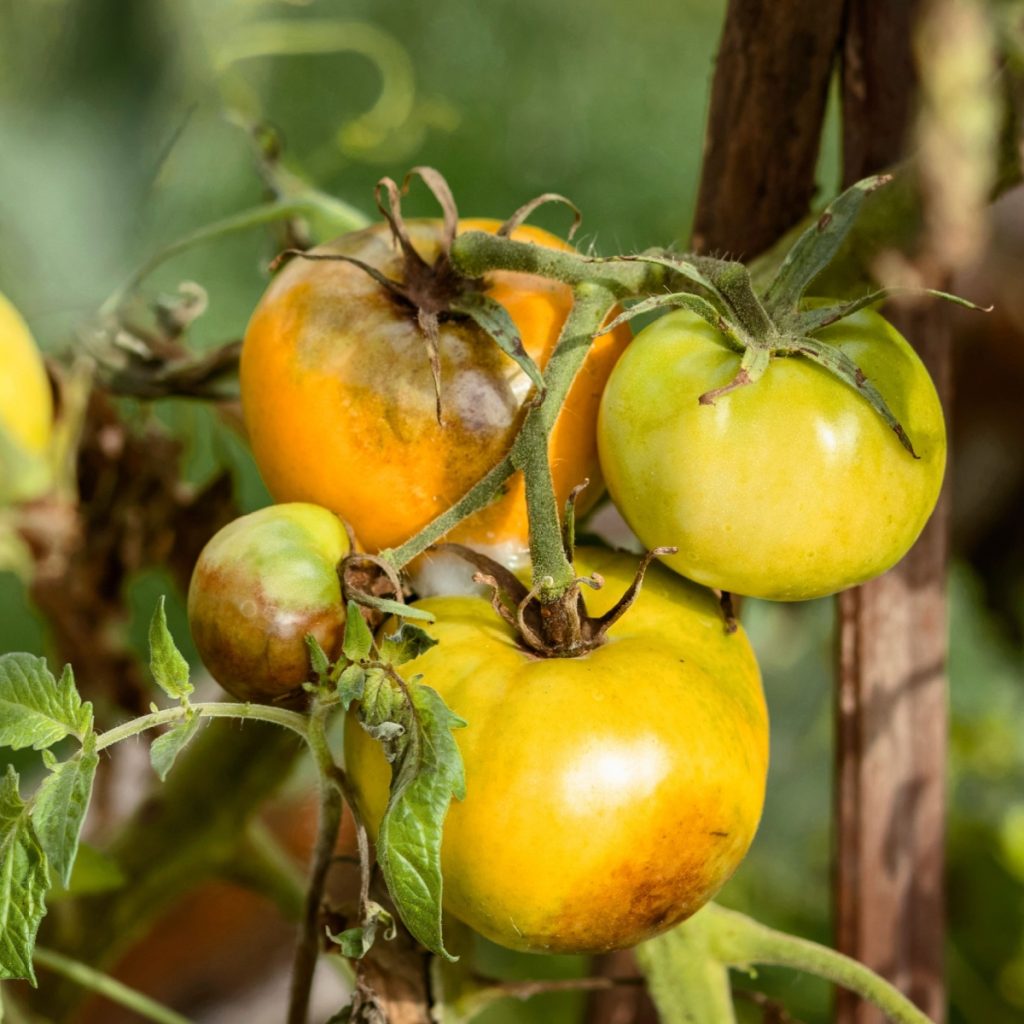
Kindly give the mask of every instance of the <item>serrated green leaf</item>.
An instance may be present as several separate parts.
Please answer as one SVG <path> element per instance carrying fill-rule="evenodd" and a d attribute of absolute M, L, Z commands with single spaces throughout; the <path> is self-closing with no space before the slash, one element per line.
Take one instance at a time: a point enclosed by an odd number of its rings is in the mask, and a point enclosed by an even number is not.
<path fill-rule="evenodd" d="M 354 702 L 362 699 L 364 697 L 367 671 L 357 664 L 351 664 L 340 675 L 337 682 L 337 690 L 343 707 L 347 711 Z"/>
<path fill-rule="evenodd" d="M 188 663 L 178 649 L 167 625 L 165 605 L 165 598 L 161 595 L 151 620 L 149 629 L 150 667 L 155 683 L 171 698 L 186 701 L 194 689 L 190 681 L 190 672 Z"/>
<path fill-rule="evenodd" d="M 399 666 L 418 657 L 437 644 L 437 640 L 421 628 L 405 621 L 396 632 L 385 637 L 380 646 L 381 659 L 386 662 L 395 666 Z"/>
<path fill-rule="evenodd" d="M 0 979 L 26 979 L 36 985 L 32 957 L 38 927 L 46 911 L 45 900 L 50 881 L 46 856 L 33 830 L 27 806 L 19 794 L 17 772 L 8 764 L 7 772 L 0 781 Z"/>
<path fill-rule="evenodd" d="M 365 728 L 380 739 L 392 768 L 391 796 L 378 831 L 377 856 L 389 891 L 406 926 L 417 939 L 436 954 L 453 960 L 443 945 L 441 914 L 442 883 L 440 854 L 443 824 L 453 795 L 461 800 L 466 792 L 461 754 L 450 730 L 466 723 L 450 711 L 436 691 L 413 680 L 402 686 L 397 680 L 385 675 L 372 694 L 368 679 L 367 695 L 374 698 L 361 704 L 361 719 Z M 374 713 L 387 710 L 384 718 L 374 717 Z"/>
<path fill-rule="evenodd" d="M 330 672 L 330 660 L 317 639 L 313 634 L 307 634 L 304 638 L 309 655 L 311 668 L 319 681 L 323 682 Z"/>
<path fill-rule="evenodd" d="M 373 648 L 373 639 L 372 634 L 355 601 L 349 600 L 347 607 L 346 627 L 343 648 L 343 654 L 349 661 L 358 662 L 366 660 L 369 656 Z"/>
<path fill-rule="evenodd" d="M 179 754 L 195 736 L 203 722 L 199 714 L 192 714 L 153 741 L 150 748 L 151 765 L 161 781 L 165 780 Z"/>
<path fill-rule="evenodd" d="M 95 733 L 88 733 L 82 750 L 68 760 L 56 765 L 42 783 L 32 802 L 31 819 L 37 837 L 61 885 L 68 886 L 78 848 L 79 838 L 89 804 L 98 761 Z"/>
<path fill-rule="evenodd" d="M 0 655 L 0 745 L 18 749 L 29 747 L 41 751 L 71 734 L 81 738 L 91 729 L 92 709 L 90 704 L 81 702 L 70 666 L 66 666 L 59 681 L 51 673 L 44 659 L 23 653 Z"/>

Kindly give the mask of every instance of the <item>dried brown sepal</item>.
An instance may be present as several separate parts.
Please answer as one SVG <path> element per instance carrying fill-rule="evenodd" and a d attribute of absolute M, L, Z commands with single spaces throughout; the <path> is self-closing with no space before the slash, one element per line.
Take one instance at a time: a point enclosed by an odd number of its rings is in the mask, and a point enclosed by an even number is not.
<path fill-rule="evenodd" d="M 657 557 L 675 553 L 678 549 L 673 546 L 653 548 L 644 555 L 630 586 L 610 610 L 596 619 L 590 620 L 591 637 L 596 644 L 602 642 L 607 632 L 634 604 L 640 592 L 645 575 L 650 565 Z"/>
<path fill-rule="evenodd" d="M 741 368 L 733 378 L 725 386 L 710 390 L 700 395 L 697 402 L 702 405 L 714 405 L 716 400 L 724 395 L 752 382 L 749 374 L 745 368 Z"/>
<path fill-rule="evenodd" d="M 563 528 L 563 546 L 566 556 L 570 563 L 574 560 L 575 540 L 576 506 L 580 495 L 589 485 L 590 480 L 586 478 L 572 489 L 566 500 Z"/>
<path fill-rule="evenodd" d="M 567 236 L 568 240 L 572 240 L 582 221 L 582 214 L 573 202 L 560 194 L 549 192 L 540 195 L 524 204 L 513 213 L 499 228 L 496 233 L 500 237 L 508 237 L 529 218 L 536 209 L 549 203 L 559 203 L 567 206 L 574 212 L 574 220 Z"/>
<path fill-rule="evenodd" d="M 381 558 L 369 553 L 353 552 L 344 559 L 339 567 L 339 575 L 342 585 L 343 602 L 355 601 L 371 629 L 376 629 L 391 616 L 389 612 L 377 607 L 378 599 L 386 599 L 404 604 L 409 593 L 395 568 Z"/>

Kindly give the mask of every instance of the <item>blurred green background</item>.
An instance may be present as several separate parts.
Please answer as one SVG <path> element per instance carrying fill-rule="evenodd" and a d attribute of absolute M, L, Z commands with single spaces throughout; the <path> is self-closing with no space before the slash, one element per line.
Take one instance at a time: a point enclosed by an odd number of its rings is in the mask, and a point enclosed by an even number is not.
<path fill-rule="evenodd" d="M 263 193 L 245 123 L 265 120 L 281 134 L 287 167 L 369 213 L 375 180 L 422 162 L 442 169 L 466 215 L 504 216 L 537 192 L 560 191 L 583 210 L 582 242 L 605 254 L 686 239 L 696 190 L 711 69 L 725 5 L 720 0 L 548 1 L 296 0 L 0 0 L 0 288 L 20 307 L 46 350 L 62 353 L 113 288 L 153 251 L 203 224 L 262 202 Z M 952 577 L 952 744 L 949 861 L 951 1022 L 1005 1024 L 1024 1019 L 1024 705 L 1020 562 L 969 560 L 994 513 L 972 521 L 972 545 L 958 552 Z M 722 899 L 774 925 L 828 942 L 833 606 L 827 601 L 796 607 L 750 603 L 743 614 L 762 663 L 773 720 L 773 759 L 764 821 L 754 849 Z M 175 290 L 181 280 L 199 281 L 209 294 L 209 309 L 190 332 L 193 344 L 207 346 L 240 337 L 277 246 L 266 229 L 253 229 L 173 259 L 145 283 L 146 295 Z M 167 400 L 156 413 L 188 443 L 190 479 L 200 484 L 228 464 L 244 509 L 268 500 L 246 452 L 201 405 Z M 0 576 L 0 650 L 47 650 L 47 632 L 14 576 Z M 828 986 L 809 978 L 765 970 L 757 981 L 807 1024 L 828 1020 Z M 581 1001 L 568 997 L 497 1009 L 490 1020 L 570 1021 Z M 168 583 L 151 574 L 134 583 L 132 636 L 141 644 L 153 599 Z M 838 139 L 832 116 L 820 165 L 823 195 L 836 187 Z M 498 958 L 497 969 L 536 977 L 539 960 Z M 569 215 L 555 207 L 539 214 L 539 223 L 564 232 Z M 415 189 L 406 206 L 413 213 L 434 213 L 424 189 Z M 170 620 L 186 636 L 181 594 L 175 594 Z"/>

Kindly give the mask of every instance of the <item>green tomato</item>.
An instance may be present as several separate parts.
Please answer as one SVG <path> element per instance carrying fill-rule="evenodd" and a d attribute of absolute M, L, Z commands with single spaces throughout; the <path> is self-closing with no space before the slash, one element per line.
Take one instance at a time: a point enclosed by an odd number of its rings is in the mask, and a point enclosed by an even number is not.
<path fill-rule="evenodd" d="M 332 512 L 308 503 L 292 503 L 268 507 L 235 520 L 217 533 L 204 548 L 193 573 L 188 596 L 188 616 L 193 637 L 204 664 L 224 689 L 240 700 L 267 702 L 301 698 L 300 686 L 310 678 L 310 660 L 304 637 L 311 633 L 332 659 L 340 655 L 346 617 L 338 566 L 351 547 L 342 522 Z"/>
<path fill-rule="evenodd" d="M 466 799 L 453 801 L 445 821 L 441 854 L 445 909 L 504 947 L 534 952 L 596 952 L 633 945 L 665 930 L 703 907 L 734 872 L 753 840 L 762 809 L 768 758 L 768 720 L 757 663 L 742 629 L 729 636 L 713 595 L 652 565 L 636 602 L 610 630 L 605 643 L 579 658 L 537 658 L 481 597 L 434 597 L 416 604 L 437 617 L 428 630 L 439 643 L 402 667 L 408 677 L 420 675 L 468 725 L 453 732 L 464 760 Z M 391 769 L 378 743 L 359 724 L 354 710 L 346 719 L 345 760 L 365 820 L 374 838 L 388 803 Z M 575 565 L 582 574 L 601 573 L 606 586 L 586 598 L 592 614 L 605 614 L 632 581 L 637 559 L 612 552 L 580 549 Z"/>
<path fill-rule="evenodd" d="M 909 435 L 919 457 L 915 459 L 860 394 L 803 357 L 774 358 L 761 379 L 716 398 L 714 405 L 700 405 L 698 396 L 728 383 L 738 373 L 740 357 L 718 331 L 688 310 L 660 318 L 636 337 L 612 373 L 602 401 L 598 429 L 601 464 L 610 494 L 634 532 L 648 546 L 676 546 L 679 552 L 664 559 L 675 571 L 709 586 L 734 593 L 778 600 L 801 600 L 823 596 L 869 580 L 898 563 L 919 535 L 937 502 L 945 466 L 946 438 L 941 404 L 925 367 L 906 340 L 877 312 L 864 310 L 818 333 L 821 339 L 843 350 L 877 387 Z"/>

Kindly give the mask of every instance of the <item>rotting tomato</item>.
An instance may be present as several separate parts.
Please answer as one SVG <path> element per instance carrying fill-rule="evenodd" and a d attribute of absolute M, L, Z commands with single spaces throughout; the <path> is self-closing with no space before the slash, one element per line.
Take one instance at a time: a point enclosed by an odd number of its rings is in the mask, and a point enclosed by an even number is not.
<path fill-rule="evenodd" d="M 763 803 L 768 753 L 768 721 L 757 664 L 743 631 L 727 635 L 717 603 L 709 593 L 653 565 L 635 604 L 610 630 L 605 643 L 580 658 L 539 658 L 523 649 L 486 600 L 478 597 L 437 597 L 418 602 L 438 619 L 428 630 L 440 643 L 402 668 L 419 674 L 468 725 L 454 732 L 465 766 L 466 798 L 453 802 L 444 825 L 442 848 L 443 900 L 447 910 L 487 937 L 507 947 L 536 952 L 596 952 L 633 945 L 688 917 L 710 900 L 739 865 L 755 834 Z M 374 835 L 387 805 L 390 770 L 379 747 L 351 713 L 346 721 L 345 758 L 364 815 Z M 603 575 L 606 586 L 587 600 L 595 615 L 606 612 L 634 578 L 635 560 L 620 554 L 596 550 L 578 552 L 578 570 Z"/>
<path fill-rule="evenodd" d="M 912 440 L 919 459 L 915 459 L 863 397 L 815 364 L 800 357 L 774 358 L 760 379 L 700 405 L 697 397 L 734 379 L 741 359 L 718 331 L 687 310 L 667 314 L 638 334 L 612 374 L 602 401 L 598 431 L 602 467 L 613 501 L 644 545 L 675 545 L 679 551 L 663 560 L 679 573 L 720 590 L 776 600 L 803 600 L 827 595 L 876 577 L 900 560 L 920 534 L 937 501 L 945 466 L 946 438 L 942 408 L 927 370 L 906 340 L 877 312 L 865 309 L 818 333 L 819 340 L 842 349 L 877 387 Z"/>
<path fill-rule="evenodd" d="M 51 388 L 44 364 L 27 325 L 13 305 L 0 293 L 0 385 L 0 428 L 6 431 L 14 441 L 31 453 L 40 454 L 45 450 L 51 437 L 53 414 L 53 405 Z"/>
<path fill-rule="evenodd" d="M 188 595 L 188 615 L 192 635 L 205 666 L 225 690 L 242 701 L 275 702 L 301 699 L 301 685 L 310 678 L 310 660 L 304 637 L 311 633 L 332 659 L 341 654 L 346 616 L 338 565 L 351 549 L 343 523 L 330 511 L 311 504 L 289 503 L 265 508 L 241 517 L 224 527 L 206 545 L 193 572 Z"/>
<path fill-rule="evenodd" d="M 399 545 L 458 500 L 507 452 L 520 422 L 531 381 L 474 322 L 458 318 L 441 320 L 439 341 L 442 421 L 438 423 L 434 380 L 414 309 L 405 308 L 364 271 L 346 262 L 294 259 L 272 282 L 249 322 L 241 358 L 241 386 L 245 418 L 256 461 L 270 491 L 278 501 L 312 501 L 335 511 L 350 524 L 368 551 Z M 601 494 L 595 428 L 600 392 L 630 333 L 621 329 L 595 341 L 552 431 L 550 450 L 556 492 L 561 503 L 585 477 L 592 481 L 581 499 L 581 511 Z M 530 356 L 543 368 L 573 302 L 569 287 L 525 273 L 496 272 L 488 276 L 485 293 L 507 309 Z M 483 548 L 508 564 L 515 564 L 527 553 L 528 535 L 523 479 L 517 473 L 500 499 L 466 519 L 448 537 Z M 394 280 L 401 279 L 402 257 L 384 223 L 319 246 L 311 255 L 342 254 L 364 261 Z M 429 263 L 441 252 L 442 221 L 409 221 L 407 227 L 415 247 Z M 568 250 L 568 244 L 539 229 L 523 225 L 511 234 L 512 239 Z M 463 219 L 458 230 L 498 230 L 498 221 Z"/>

